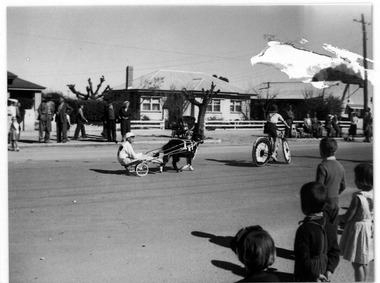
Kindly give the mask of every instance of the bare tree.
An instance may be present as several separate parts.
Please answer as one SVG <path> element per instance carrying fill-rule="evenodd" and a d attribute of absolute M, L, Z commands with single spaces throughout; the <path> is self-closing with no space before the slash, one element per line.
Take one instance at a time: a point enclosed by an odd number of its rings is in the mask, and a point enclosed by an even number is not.
<path fill-rule="evenodd" d="M 175 118 L 179 118 L 182 117 L 188 107 L 189 103 L 190 103 L 182 93 L 177 93 L 175 90 L 175 86 L 174 85 L 170 86 L 170 90 L 171 91 L 165 94 L 166 98 L 164 105 L 164 109 L 168 109 L 168 120 L 171 122 L 175 120 Z"/>
<path fill-rule="evenodd" d="M 220 90 L 214 91 L 216 86 L 213 82 L 212 82 L 210 90 L 204 91 L 206 90 L 202 89 L 202 101 L 200 101 L 196 100 L 194 93 L 191 91 L 187 91 L 185 87 L 184 89 L 183 87 L 182 92 L 186 98 L 191 104 L 195 105 L 199 108 L 198 117 L 199 133 L 203 138 L 204 136 L 204 126 L 205 116 L 207 109 L 207 107 L 210 102 L 214 96 L 220 92 Z"/>
<path fill-rule="evenodd" d="M 76 95 L 78 99 L 87 100 L 89 99 L 96 100 L 102 97 L 108 92 L 111 90 L 112 90 L 109 85 L 103 90 L 103 92 L 98 94 L 99 91 L 104 81 L 105 81 L 104 77 L 103 75 L 100 79 L 100 83 L 97 86 L 97 88 L 94 93 L 93 91 L 92 84 L 90 77 L 88 80 L 89 85 L 86 88 L 87 94 L 85 94 L 76 90 L 74 84 L 69 84 L 67 85 L 72 92 Z"/>
<path fill-rule="evenodd" d="M 252 110 L 255 111 L 259 112 L 258 115 L 254 115 L 252 116 L 260 119 L 258 120 L 262 120 L 266 118 L 269 105 L 275 103 L 277 97 L 279 92 L 278 90 L 272 91 L 268 90 L 271 88 L 262 88 L 257 91 L 256 91 L 253 86 L 249 91 L 250 92 L 256 93 L 257 95 L 256 99 L 253 100 L 253 105 Z"/>

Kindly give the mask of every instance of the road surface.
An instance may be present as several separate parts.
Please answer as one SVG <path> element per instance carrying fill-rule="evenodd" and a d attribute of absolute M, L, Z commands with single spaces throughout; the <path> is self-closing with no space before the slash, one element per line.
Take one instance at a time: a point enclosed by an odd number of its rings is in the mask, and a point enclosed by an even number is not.
<path fill-rule="evenodd" d="M 186 171 L 179 173 L 169 169 L 162 174 L 149 174 L 144 177 L 126 176 L 124 168 L 119 165 L 116 159 L 117 145 L 106 146 L 25 148 L 19 153 L 9 152 L 9 274 L 10 282 L 225 282 L 236 282 L 244 278 L 244 269 L 234 254 L 228 247 L 229 240 L 241 227 L 259 224 L 273 236 L 277 249 L 277 257 L 274 266 L 285 281 L 292 274 L 294 263 L 292 256 L 293 242 L 298 223 L 303 217 L 300 209 L 299 190 L 304 183 L 314 180 L 316 167 L 320 160 L 317 140 L 299 140 L 290 144 L 292 153 L 292 164 L 286 165 L 281 154 L 278 162 L 261 168 L 252 166 L 251 145 L 231 145 L 215 144 L 201 145 L 193 164 L 196 171 Z M 364 143 L 348 143 L 340 140 L 337 157 L 346 169 L 348 189 L 341 196 L 341 207 L 347 207 L 354 189 L 353 169 L 359 162 L 373 162 L 372 145 Z M 350 263 L 342 259 L 332 281 L 347 282 L 354 281 L 353 269 Z M 147 151 L 160 145 L 153 145 L 136 144 L 135 151 Z"/>

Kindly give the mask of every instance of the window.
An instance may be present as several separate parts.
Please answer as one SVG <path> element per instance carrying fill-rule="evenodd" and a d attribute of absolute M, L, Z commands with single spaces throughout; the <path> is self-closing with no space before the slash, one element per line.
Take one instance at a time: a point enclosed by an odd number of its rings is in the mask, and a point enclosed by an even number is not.
<path fill-rule="evenodd" d="M 160 98 L 156 97 L 143 97 L 142 108 L 143 111 L 160 111 L 161 109 Z"/>
<path fill-rule="evenodd" d="M 230 112 L 241 112 L 242 108 L 242 101 L 238 100 L 231 100 L 230 108 Z"/>
<path fill-rule="evenodd" d="M 210 112 L 220 112 L 221 106 L 221 100 L 219 99 L 213 99 L 209 104 L 207 107 L 207 111 Z"/>

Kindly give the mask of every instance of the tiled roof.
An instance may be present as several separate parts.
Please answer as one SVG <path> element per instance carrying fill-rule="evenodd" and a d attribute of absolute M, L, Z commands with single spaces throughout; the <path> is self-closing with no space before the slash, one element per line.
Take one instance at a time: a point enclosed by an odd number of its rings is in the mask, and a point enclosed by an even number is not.
<path fill-rule="evenodd" d="M 185 88 L 190 91 L 201 91 L 202 89 L 206 90 L 210 89 L 212 81 L 216 85 L 215 90 L 220 89 L 220 93 L 241 94 L 246 94 L 247 92 L 243 89 L 239 87 L 233 85 L 228 82 L 224 81 L 205 73 L 199 72 L 176 71 L 166 70 L 159 70 L 135 79 L 134 78 L 132 85 L 129 89 L 149 89 L 152 85 L 152 81 L 153 83 L 156 79 L 159 83 L 158 84 L 160 90 L 181 90 Z M 120 90 L 125 89 L 125 83 L 124 83 L 113 88 L 113 90 Z"/>
<path fill-rule="evenodd" d="M 8 90 L 22 89 L 23 90 L 42 90 L 47 88 L 19 78 L 17 76 L 10 72 L 8 72 L 8 77 L 9 79 L 13 79 L 11 83 L 11 84 L 8 85 Z"/>

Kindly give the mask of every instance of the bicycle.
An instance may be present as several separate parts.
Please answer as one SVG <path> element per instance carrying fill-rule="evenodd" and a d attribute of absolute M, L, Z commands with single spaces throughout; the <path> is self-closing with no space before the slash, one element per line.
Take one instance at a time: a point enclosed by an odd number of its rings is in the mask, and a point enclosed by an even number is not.
<path fill-rule="evenodd" d="M 253 143 L 252 156 L 253 162 L 256 166 L 260 167 L 265 166 L 268 162 L 272 154 L 272 148 L 273 148 L 271 139 L 268 137 L 260 137 Z M 291 154 L 289 144 L 287 140 L 284 135 L 285 130 L 277 129 L 278 134 L 277 141 L 280 145 L 281 142 L 284 158 L 286 163 L 289 164 L 291 161 Z"/>

